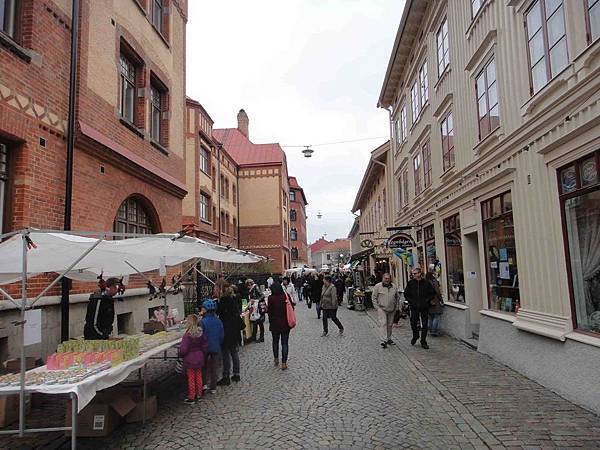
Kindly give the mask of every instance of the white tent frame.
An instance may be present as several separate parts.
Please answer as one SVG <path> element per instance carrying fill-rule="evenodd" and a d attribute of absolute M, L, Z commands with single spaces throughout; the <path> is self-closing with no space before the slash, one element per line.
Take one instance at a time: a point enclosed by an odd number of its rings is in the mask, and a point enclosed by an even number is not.
<path fill-rule="evenodd" d="M 20 385 L 19 390 L 3 392 L 3 394 L 19 394 L 19 428 L 14 430 L 0 430 L 0 435 L 18 434 L 21 438 L 27 433 L 34 433 L 64 431 L 71 431 L 71 448 L 76 450 L 77 434 L 77 397 L 76 393 L 71 393 L 72 410 L 71 427 L 34 428 L 25 429 L 25 376 L 26 370 L 25 347 L 25 312 L 33 307 L 39 299 L 62 279 L 83 259 L 108 237 L 119 237 L 123 238 L 148 237 L 157 236 L 150 234 L 141 234 L 110 232 L 78 231 L 48 230 L 42 230 L 27 228 L 0 235 L 0 241 L 20 234 L 22 241 L 22 250 L 21 302 L 20 303 L 0 287 L 0 293 L 13 303 L 20 312 L 20 319 L 11 323 L 20 328 Z M 30 305 L 27 305 L 27 277 L 28 247 L 31 241 L 30 235 L 33 230 L 37 233 L 57 233 L 84 236 L 100 236 L 96 242 L 79 256 L 69 267 L 64 270 L 47 286 L 35 298 Z M 193 269 L 205 276 L 196 268 L 196 264 L 201 258 L 190 258 L 194 261 L 182 276 L 186 274 Z M 149 281 L 149 278 L 125 260 L 130 267 Z M 164 295 L 164 305 L 166 313 L 166 294 L 170 292 L 172 286 Z M 175 239 L 186 235 L 180 234 L 175 234 Z"/>

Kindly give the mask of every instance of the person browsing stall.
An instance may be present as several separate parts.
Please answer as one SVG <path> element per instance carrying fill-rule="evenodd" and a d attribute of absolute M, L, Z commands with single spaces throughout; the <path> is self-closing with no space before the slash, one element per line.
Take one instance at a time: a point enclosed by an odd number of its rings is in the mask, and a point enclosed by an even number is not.
<path fill-rule="evenodd" d="M 92 294 L 89 299 L 86 315 L 84 329 L 84 338 L 87 340 L 108 340 L 113 330 L 113 325 L 115 316 L 114 301 L 114 297 L 117 293 L 119 289 L 120 279 L 112 277 L 107 280 L 103 291 Z"/>

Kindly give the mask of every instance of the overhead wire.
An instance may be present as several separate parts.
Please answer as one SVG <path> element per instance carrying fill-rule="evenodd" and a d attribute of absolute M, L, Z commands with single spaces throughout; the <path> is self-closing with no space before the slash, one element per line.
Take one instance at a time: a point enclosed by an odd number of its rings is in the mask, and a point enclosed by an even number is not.
<path fill-rule="evenodd" d="M 357 142 L 372 140 L 379 139 L 389 138 L 389 136 L 380 136 L 378 137 L 360 138 L 351 140 L 339 141 L 323 143 L 308 145 L 281 145 L 281 147 L 288 148 L 296 148 L 317 147 L 341 144 Z"/>

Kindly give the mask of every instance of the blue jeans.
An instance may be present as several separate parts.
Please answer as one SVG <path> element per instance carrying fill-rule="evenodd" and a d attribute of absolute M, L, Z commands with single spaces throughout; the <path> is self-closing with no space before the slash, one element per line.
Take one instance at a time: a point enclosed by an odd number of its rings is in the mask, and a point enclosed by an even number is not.
<path fill-rule="evenodd" d="M 233 363 L 233 375 L 240 375 L 240 363 L 239 358 L 238 347 L 237 345 L 230 348 L 223 347 L 222 350 L 223 378 L 229 377 L 231 373 L 231 363 Z"/>
<path fill-rule="evenodd" d="M 441 319 L 441 314 L 430 314 L 429 319 L 428 327 L 430 331 L 431 334 L 436 335 L 440 333 L 439 327 Z"/>
<path fill-rule="evenodd" d="M 283 332 L 275 331 L 271 331 L 273 340 L 272 344 L 273 348 L 273 354 L 275 359 L 279 359 L 279 342 L 281 337 L 281 344 L 282 362 L 286 363 L 288 358 L 289 344 L 289 338 L 290 330 Z"/>
<path fill-rule="evenodd" d="M 315 303 L 315 306 L 318 318 L 320 319 L 321 317 L 321 308 L 320 303 Z"/>

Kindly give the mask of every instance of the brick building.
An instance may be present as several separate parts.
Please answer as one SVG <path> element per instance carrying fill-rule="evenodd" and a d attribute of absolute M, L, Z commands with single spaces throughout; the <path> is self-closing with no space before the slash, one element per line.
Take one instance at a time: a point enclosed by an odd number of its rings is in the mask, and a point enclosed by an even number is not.
<path fill-rule="evenodd" d="M 177 231 L 181 228 L 181 203 L 187 192 L 184 173 L 185 66 L 185 31 L 187 19 L 186 0 L 144 0 L 116 2 L 81 0 L 79 54 L 77 75 L 76 130 L 74 157 L 72 209 L 72 229 L 145 233 Z M 0 202 L 2 232 L 31 226 L 61 230 L 64 219 L 67 109 L 69 82 L 71 2 L 67 0 L 0 1 L 4 20 L 0 25 Z M 129 289 L 127 301 L 116 306 L 118 316 L 115 331 L 140 329 L 154 303 L 148 302 L 145 289 Z M 44 342 L 41 348 L 27 348 L 34 354 L 45 354 L 54 349 L 59 339 L 60 313 L 57 297 L 50 296 L 44 302 Z M 71 336 L 80 335 L 90 285 L 74 283 L 71 297 Z M 1 357 L 15 352 L 14 327 L 0 329 Z M 29 282 L 31 293 L 38 291 L 47 281 L 42 276 Z M 2 315 L 7 324 L 15 312 L 6 307 Z"/>
<path fill-rule="evenodd" d="M 290 245 L 291 265 L 294 267 L 301 267 L 308 264 L 308 251 L 306 223 L 307 218 L 306 213 L 307 200 L 303 189 L 298 183 L 296 177 L 289 177 L 289 193 L 290 209 L 289 213 L 290 225 Z"/>
<path fill-rule="evenodd" d="M 183 226 L 188 232 L 192 232 L 198 237 L 211 242 L 238 247 L 239 224 L 238 179 L 238 166 L 222 144 L 213 137 L 213 121 L 201 104 L 189 98 L 186 102 L 187 108 L 185 164 L 188 194 L 183 201 Z"/>
<path fill-rule="evenodd" d="M 237 115 L 238 127 L 227 129 L 214 129 L 214 135 L 238 165 L 239 219 L 239 239 L 240 247 L 270 258 L 273 272 L 281 272 L 291 266 L 290 251 L 289 196 L 289 186 L 286 156 L 279 144 L 254 144 L 249 138 L 249 119 L 243 108 Z"/>

